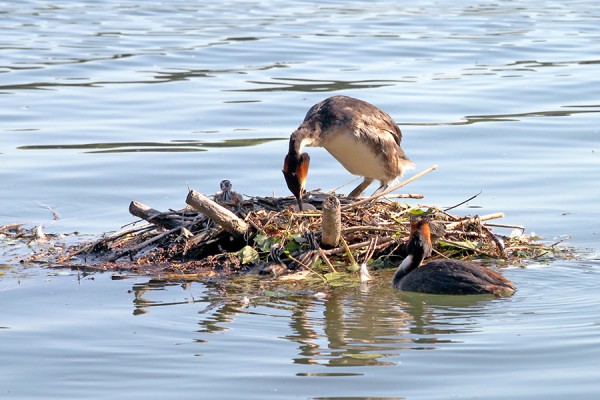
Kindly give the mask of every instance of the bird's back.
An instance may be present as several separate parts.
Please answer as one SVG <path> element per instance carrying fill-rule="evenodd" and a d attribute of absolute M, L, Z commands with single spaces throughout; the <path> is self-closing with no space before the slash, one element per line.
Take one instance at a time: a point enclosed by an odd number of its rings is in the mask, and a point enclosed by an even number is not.
<path fill-rule="evenodd" d="M 401 290 L 435 294 L 481 294 L 508 295 L 514 293 L 515 289 L 514 285 L 495 271 L 479 266 L 456 260 L 436 260 L 421 266 L 412 271 L 401 280 L 398 286 Z"/>
<path fill-rule="evenodd" d="M 370 135 L 387 135 L 400 146 L 402 135 L 401 130 L 390 116 L 382 110 L 367 102 L 354 98 L 346 96 L 332 96 L 316 104 L 310 108 L 305 117 L 303 125 L 312 130 L 322 132 L 335 131 L 338 126 L 351 127 L 359 134 Z"/>
<path fill-rule="evenodd" d="M 345 96 L 334 96 L 314 105 L 308 112 L 302 124 L 297 131 L 306 145 L 323 147 L 339 161 L 347 170 L 353 174 L 379 180 L 385 184 L 402 175 L 405 169 L 413 166 L 412 162 L 407 158 L 400 145 L 402 135 L 400 129 L 389 115 L 371 104 L 361 100 Z"/>

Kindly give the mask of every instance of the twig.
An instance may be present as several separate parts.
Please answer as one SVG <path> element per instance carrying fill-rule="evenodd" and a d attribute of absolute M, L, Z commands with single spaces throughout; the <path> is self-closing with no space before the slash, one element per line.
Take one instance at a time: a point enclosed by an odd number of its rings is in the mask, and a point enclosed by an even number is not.
<path fill-rule="evenodd" d="M 550 245 L 549 247 L 552 248 L 562 243 L 571 239 L 572 237 L 573 236 L 568 236 Z"/>
<path fill-rule="evenodd" d="M 448 211 L 458 207 L 474 199 L 479 196 L 482 192 L 481 190 L 480 192 L 461 202 L 455 205 L 444 209 L 443 211 L 447 212 Z"/>
<path fill-rule="evenodd" d="M 262 234 L 266 236 L 267 235 L 263 228 L 258 225 L 250 218 L 245 218 L 245 221 L 248 223 L 255 229 Z"/>
<path fill-rule="evenodd" d="M 294 257 L 290 255 L 288 255 L 288 258 L 292 259 L 294 261 L 316 275 L 320 278 L 325 282 L 327 282 L 327 280 L 324 276 L 320 274 L 311 267 L 310 267 L 301 261 Z"/>
<path fill-rule="evenodd" d="M 345 247 L 341 246 L 333 249 L 327 250 L 322 251 L 327 255 L 333 255 L 343 253 L 347 251 Z M 371 241 L 364 241 L 366 242 L 355 243 L 357 244 L 348 245 L 348 249 L 352 250 L 364 247 L 369 245 Z M 392 237 L 382 237 L 378 242 L 378 248 L 394 240 Z"/>
<path fill-rule="evenodd" d="M 438 168 L 436 164 L 427 169 L 398 184 L 391 188 L 379 193 L 377 193 L 369 197 L 352 203 L 342 207 L 342 212 L 347 210 L 358 206 L 364 204 L 368 203 L 378 198 L 386 195 L 393 192 L 398 189 L 414 181 Z"/>
<path fill-rule="evenodd" d="M 114 241 L 120 238 L 129 234 L 137 233 L 154 229 L 155 228 L 149 225 L 144 225 L 144 226 L 132 228 L 125 230 L 120 231 L 114 234 L 96 241 L 71 252 L 62 257 L 57 260 L 58 263 L 62 263 L 66 261 L 75 256 L 85 252 L 89 252 L 95 247 L 101 244 L 105 244 L 109 242 Z"/>
<path fill-rule="evenodd" d="M 503 224 L 493 223 L 486 223 L 485 226 L 492 227 L 507 228 L 518 229 L 524 232 L 526 228 L 524 226 L 520 225 Z"/>
<path fill-rule="evenodd" d="M 445 235 L 448 236 L 456 236 L 475 237 L 479 237 L 481 236 L 479 232 L 472 232 L 460 230 L 452 229 L 454 230 L 446 230 Z"/>
<path fill-rule="evenodd" d="M 497 236 L 492 233 L 491 230 L 482 224 L 481 223 L 481 228 L 492 240 L 495 244 L 498 250 L 501 257 L 502 258 L 506 258 L 505 249 L 505 247 L 503 243 L 499 240 Z"/>
<path fill-rule="evenodd" d="M 44 250 L 37 253 L 35 253 L 30 256 L 26 258 L 22 259 L 22 262 L 32 262 L 49 255 L 56 251 L 56 249 L 52 244 L 50 247 Z M 21 257 L 19 257 L 14 258 L 17 259 Z"/>
<path fill-rule="evenodd" d="M 498 213 L 494 213 L 481 216 L 477 216 L 469 218 L 466 218 L 446 225 L 446 229 L 450 230 L 462 224 L 473 223 L 477 221 L 484 221 L 492 219 L 503 218 L 505 213 L 499 212 Z"/>
<path fill-rule="evenodd" d="M 445 211 L 434 205 L 422 205 L 422 204 L 411 208 L 411 209 L 420 208 L 425 208 L 433 210 L 437 213 L 444 215 L 453 221 L 457 221 L 461 219 L 458 217 Z"/>
<path fill-rule="evenodd" d="M 439 256 L 445 259 L 450 259 L 450 258 L 441 252 L 434 248 L 433 247 L 432 251 Z"/>
<path fill-rule="evenodd" d="M 380 232 L 388 232 L 393 233 L 398 232 L 398 229 L 394 229 L 385 227 L 371 226 L 353 226 L 355 227 L 350 227 L 342 229 L 342 233 L 361 232 L 371 232 L 371 231 L 375 232 L 379 231 Z"/>
<path fill-rule="evenodd" d="M 350 260 L 350 264 L 353 266 L 357 266 L 358 265 L 346 241 L 343 237 L 340 237 L 340 241 L 341 241 L 346 252 L 347 253 Z"/>
<path fill-rule="evenodd" d="M 346 186 L 355 182 L 359 179 L 361 179 L 361 177 L 356 177 L 356 178 L 350 181 L 335 188 L 328 190 L 327 193 L 334 193 L 338 190 Z"/>
<path fill-rule="evenodd" d="M 333 272 L 337 272 L 336 268 L 333 265 L 330 261 L 329 259 L 321 248 L 319 248 L 319 254 L 322 259 L 328 266 L 332 271 Z"/>
<path fill-rule="evenodd" d="M 549 254 L 549 251 L 543 251 L 543 252 L 537 255 L 532 258 L 533 259 L 535 260 L 540 258 L 547 254 Z"/>
<path fill-rule="evenodd" d="M 53 221 L 56 221 L 60 219 L 60 216 L 58 212 L 49 206 L 45 204 L 41 203 L 38 203 L 42 206 L 49 210 L 53 215 Z"/>
<path fill-rule="evenodd" d="M 425 197 L 423 194 L 404 193 L 400 193 L 402 194 L 388 194 L 383 197 L 387 199 L 402 198 L 421 199 Z"/>
<path fill-rule="evenodd" d="M 492 254 L 478 249 L 474 247 L 471 247 L 460 244 L 460 243 L 445 239 L 441 241 L 452 246 L 477 253 L 485 256 L 491 258 L 498 258 L 498 257 Z"/>
<path fill-rule="evenodd" d="M 132 256 L 140 250 L 157 241 L 183 228 L 181 227 L 177 227 L 170 230 L 166 231 L 147 240 L 139 244 L 129 248 L 126 250 L 119 252 L 109 259 L 109 261 L 113 262 L 122 257 L 128 254 Z"/>

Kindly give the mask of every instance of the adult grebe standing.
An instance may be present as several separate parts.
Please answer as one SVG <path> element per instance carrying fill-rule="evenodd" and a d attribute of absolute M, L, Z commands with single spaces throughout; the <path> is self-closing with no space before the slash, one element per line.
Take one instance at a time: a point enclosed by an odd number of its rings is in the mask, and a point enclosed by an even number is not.
<path fill-rule="evenodd" d="M 301 152 L 304 147 L 323 147 L 351 173 L 365 178 L 348 196 L 357 198 L 375 180 L 379 180 L 381 184 L 378 190 L 383 190 L 396 178 L 403 175 L 405 169 L 411 168 L 415 165 L 409 160 L 400 146 L 402 137 L 401 130 L 388 114 L 371 104 L 355 98 L 344 96 L 334 96 L 326 99 L 310 108 L 298 129 L 292 133 L 289 142 L 289 151 L 284 160 L 283 173 L 288 187 L 297 199 L 300 209 L 302 209 L 302 201 L 310 159 L 309 154 Z"/>
<path fill-rule="evenodd" d="M 509 281 L 496 272 L 481 266 L 455 260 L 436 260 L 421 266 L 423 259 L 430 255 L 432 250 L 429 222 L 426 217 L 416 217 L 411 220 L 411 233 L 407 246 L 407 256 L 396 271 L 393 280 L 393 286 L 400 290 L 434 294 L 493 294 L 497 296 L 511 296 L 515 291 L 515 286 Z"/>

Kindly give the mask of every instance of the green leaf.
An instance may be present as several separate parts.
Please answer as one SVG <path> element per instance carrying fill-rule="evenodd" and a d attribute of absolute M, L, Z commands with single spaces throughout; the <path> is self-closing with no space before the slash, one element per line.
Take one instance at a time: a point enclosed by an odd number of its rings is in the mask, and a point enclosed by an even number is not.
<path fill-rule="evenodd" d="M 485 244 L 482 242 L 474 241 L 465 241 L 451 242 L 451 243 L 444 241 L 437 241 L 439 245 L 454 248 L 460 248 L 470 250 L 474 250 L 479 248 L 483 246 Z"/>
<path fill-rule="evenodd" d="M 360 267 L 360 265 L 356 264 L 352 265 L 349 265 L 347 268 L 348 271 L 351 272 L 355 272 L 359 271 Z"/>
<path fill-rule="evenodd" d="M 301 247 L 301 245 L 294 240 L 291 240 L 286 242 L 284 247 L 285 249 L 285 253 L 288 255 L 300 249 Z"/>
<path fill-rule="evenodd" d="M 411 209 L 409 212 L 410 215 L 416 216 L 425 214 L 425 211 L 417 208 L 418 209 Z"/>
<path fill-rule="evenodd" d="M 242 264 L 249 264 L 251 263 L 259 260 L 259 253 L 255 249 L 250 246 L 246 246 L 236 253 L 240 260 Z"/>
<path fill-rule="evenodd" d="M 254 242 L 258 247 L 261 251 L 265 252 L 269 251 L 271 246 L 277 242 L 278 241 L 274 238 L 263 234 L 257 234 L 254 238 Z"/>
<path fill-rule="evenodd" d="M 327 280 L 330 281 L 346 278 L 348 275 L 347 273 L 339 272 L 332 272 L 324 275 Z"/>
<path fill-rule="evenodd" d="M 332 272 L 324 275 L 325 279 L 326 279 L 328 284 L 335 287 L 342 286 L 346 286 L 357 285 L 358 283 L 357 279 L 351 274 L 343 272 Z"/>

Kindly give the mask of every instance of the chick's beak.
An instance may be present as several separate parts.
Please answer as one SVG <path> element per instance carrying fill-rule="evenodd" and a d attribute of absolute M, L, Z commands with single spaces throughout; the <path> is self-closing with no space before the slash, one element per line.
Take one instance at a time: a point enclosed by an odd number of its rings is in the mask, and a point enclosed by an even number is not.
<path fill-rule="evenodd" d="M 303 153 L 299 156 L 292 154 L 286 155 L 282 172 L 286 181 L 288 188 L 296 198 L 298 202 L 299 208 L 301 211 L 303 209 L 302 194 L 303 196 L 310 160 L 308 153 Z"/>

